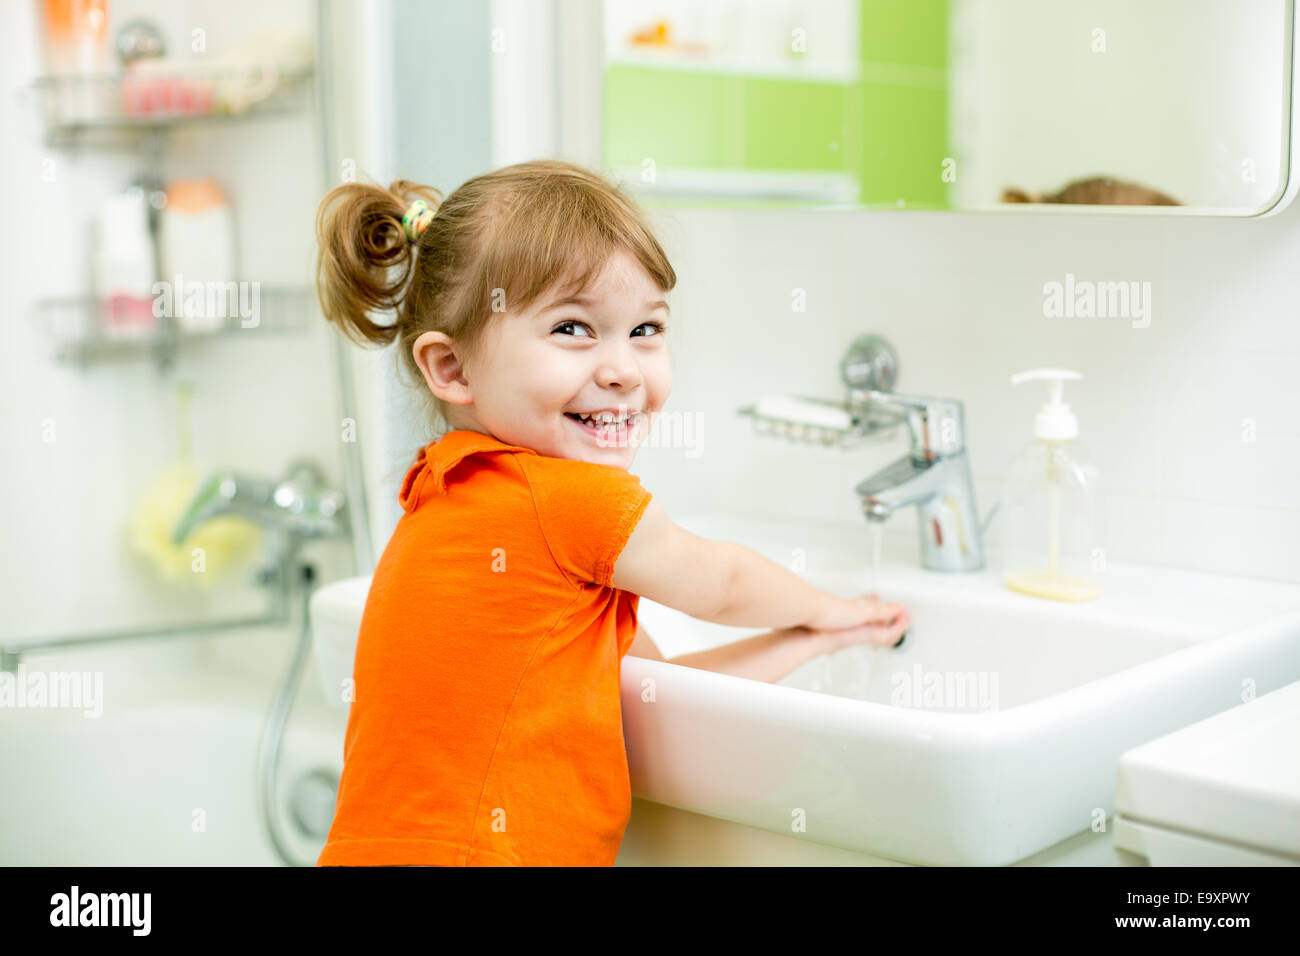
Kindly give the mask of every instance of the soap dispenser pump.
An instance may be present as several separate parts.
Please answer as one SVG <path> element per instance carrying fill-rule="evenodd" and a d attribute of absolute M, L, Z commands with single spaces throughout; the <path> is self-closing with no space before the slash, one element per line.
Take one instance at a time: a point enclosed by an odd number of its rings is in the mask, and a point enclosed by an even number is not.
<path fill-rule="evenodd" d="M 1012 375 L 1012 385 L 1044 380 L 1048 385 L 1048 399 L 1034 419 L 1033 438 L 1016 458 L 1004 484 L 1002 503 L 1002 559 L 1004 584 L 1012 590 L 1037 597 L 1068 601 L 1092 600 L 1100 595 L 1105 568 L 1102 507 L 1097 485 L 1097 470 L 1078 440 L 1079 428 L 1077 419 L 1063 399 L 1065 381 L 1081 379 L 1079 372 L 1056 368 L 1038 368 Z"/>

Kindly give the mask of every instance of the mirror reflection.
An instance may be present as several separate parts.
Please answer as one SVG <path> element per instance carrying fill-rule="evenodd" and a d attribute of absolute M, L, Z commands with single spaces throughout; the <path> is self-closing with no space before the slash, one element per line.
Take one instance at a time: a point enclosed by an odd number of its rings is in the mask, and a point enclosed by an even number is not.
<path fill-rule="evenodd" d="M 1038 207 L 1253 216 L 1270 208 L 1285 191 L 1289 137 L 1291 4 L 1286 0 L 1092 0 L 750 0 L 604 0 L 603 160 L 649 198 L 672 202 L 733 202 L 997 211 Z"/>

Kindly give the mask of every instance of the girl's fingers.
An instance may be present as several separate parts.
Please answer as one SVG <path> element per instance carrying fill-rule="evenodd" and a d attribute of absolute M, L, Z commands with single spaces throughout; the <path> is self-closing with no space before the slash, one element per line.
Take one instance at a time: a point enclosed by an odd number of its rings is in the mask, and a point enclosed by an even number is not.
<path fill-rule="evenodd" d="M 898 624 L 885 628 L 877 629 L 877 633 L 872 637 L 871 642 L 878 645 L 893 647 L 899 645 L 910 626 L 910 620 L 902 619 Z"/>
<path fill-rule="evenodd" d="M 900 602 L 884 603 L 880 602 L 878 595 L 874 593 L 868 593 L 860 599 L 865 602 L 868 608 L 865 623 L 880 622 L 893 622 L 898 614 L 905 610 L 905 606 Z"/>
<path fill-rule="evenodd" d="M 853 630 L 860 632 L 866 642 L 874 645 L 891 647 L 896 646 L 911 624 L 910 619 L 904 611 L 892 623 L 884 625 L 867 625 Z"/>
<path fill-rule="evenodd" d="M 866 640 L 859 642 L 873 646 L 884 647 L 894 647 L 900 644 L 907 629 L 903 627 L 884 629 L 873 629 L 868 635 Z"/>
<path fill-rule="evenodd" d="M 876 603 L 867 618 L 867 622 L 876 622 L 887 623 L 895 621 L 898 616 L 905 613 L 905 605 L 901 603 Z"/>

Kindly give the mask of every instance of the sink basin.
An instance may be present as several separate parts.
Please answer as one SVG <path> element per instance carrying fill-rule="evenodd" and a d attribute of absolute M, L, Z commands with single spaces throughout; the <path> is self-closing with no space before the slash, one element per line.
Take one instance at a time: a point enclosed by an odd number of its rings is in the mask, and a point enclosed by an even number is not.
<path fill-rule="evenodd" d="M 913 625 L 901 649 L 853 647 L 813 660 L 774 685 L 631 656 L 624 659 L 621 676 L 624 726 L 633 793 L 637 798 L 803 840 L 909 863 L 997 865 L 1021 860 L 1092 827 L 1110 825 L 1119 757 L 1128 749 L 1300 679 L 1300 590 L 1297 586 L 1136 565 L 1111 565 L 1103 597 L 1080 605 L 1045 601 L 1005 590 L 994 571 L 952 574 L 920 570 L 914 535 L 888 535 L 874 589 L 884 598 L 907 602 Z M 675 519 L 698 535 L 742 543 L 835 593 L 850 596 L 871 591 L 869 527 L 712 514 Z M 369 580 L 351 579 L 318 590 L 312 608 L 323 685 L 341 707 L 337 689 L 348 674 Z M 639 619 L 667 657 L 702 649 L 766 630 L 707 624 L 642 598 Z"/>
<path fill-rule="evenodd" d="M 887 548 L 875 588 L 885 599 L 906 601 L 914 623 L 901 649 L 854 647 L 809 662 L 775 685 L 659 662 L 627 657 L 622 670 L 623 713 L 634 795 L 659 803 L 815 842 L 915 864 L 1012 864 L 1091 827 L 1109 825 L 1119 756 L 1132 747 L 1300 679 L 1300 587 L 1146 566 L 1111 565 L 1103 597 L 1085 604 L 1066 604 L 1019 595 L 1002 587 L 995 571 L 949 574 L 921 570 L 900 541 Z M 737 541 L 799 572 L 814 584 L 846 596 L 870 591 L 868 528 L 716 515 L 678 521 L 701 536 Z M 712 625 L 642 599 L 639 619 L 668 657 L 763 631 Z"/>

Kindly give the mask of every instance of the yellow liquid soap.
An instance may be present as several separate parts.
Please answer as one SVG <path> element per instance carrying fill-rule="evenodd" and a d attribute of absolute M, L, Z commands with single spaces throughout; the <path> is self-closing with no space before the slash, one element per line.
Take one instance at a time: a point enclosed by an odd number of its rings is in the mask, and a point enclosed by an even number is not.
<path fill-rule="evenodd" d="M 1061 601 L 1084 601 L 1096 599 L 1101 593 L 1100 585 L 1088 579 L 1060 573 L 1059 567 L 1061 491 L 1058 473 L 1049 467 L 1049 519 L 1047 549 L 1049 567 L 1045 570 L 1025 570 L 1007 573 L 1004 577 L 1004 584 L 1012 590 L 1032 596 Z"/>
<path fill-rule="evenodd" d="M 1012 590 L 1036 597 L 1064 601 L 1084 601 L 1096 599 L 1101 593 L 1100 585 L 1087 579 L 1043 570 L 1028 570 L 1008 573 L 1004 577 L 1004 584 Z"/>

